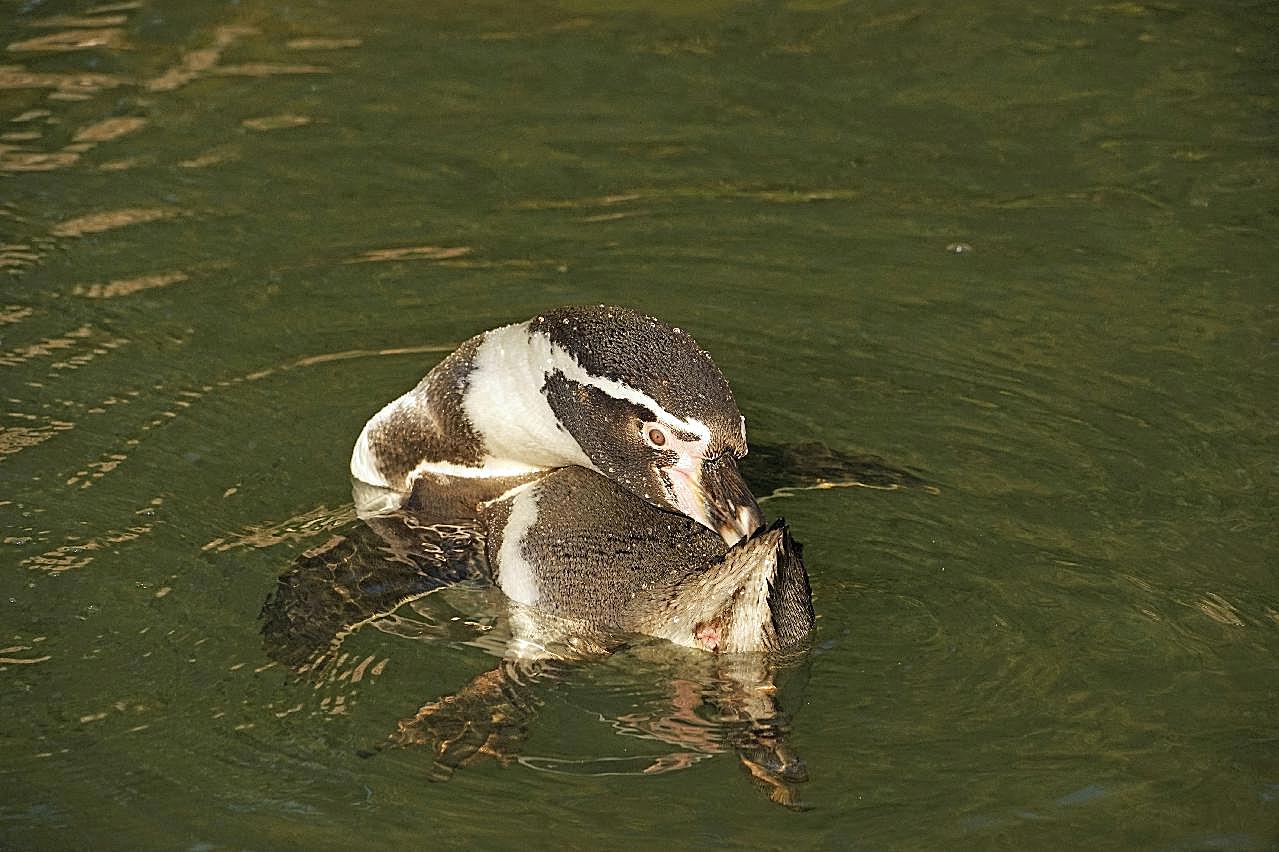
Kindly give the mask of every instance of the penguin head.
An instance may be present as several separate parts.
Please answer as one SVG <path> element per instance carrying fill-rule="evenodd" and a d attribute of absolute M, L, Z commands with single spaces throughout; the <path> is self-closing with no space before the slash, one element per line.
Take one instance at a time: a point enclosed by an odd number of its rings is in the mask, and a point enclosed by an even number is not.
<path fill-rule="evenodd" d="M 762 515 L 736 464 L 747 452 L 745 423 L 723 374 L 687 333 L 624 307 L 563 307 L 537 317 L 529 323 L 530 334 L 546 334 L 554 348 L 570 356 L 572 363 L 550 363 L 545 369 L 542 391 L 561 427 L 569 432 L 598 471 L 651 505 L 686 515 L 720 535 L 730 546 L 762 526 Z"/>

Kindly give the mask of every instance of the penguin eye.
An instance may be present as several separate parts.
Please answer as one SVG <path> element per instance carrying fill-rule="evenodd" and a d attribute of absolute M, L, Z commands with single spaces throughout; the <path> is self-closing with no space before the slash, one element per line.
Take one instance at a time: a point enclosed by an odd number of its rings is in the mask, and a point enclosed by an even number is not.
<path fill-rule="evenodd" d="M 648 439 L 654 446 L 661 447 L 666 443 L 667 439 L 665 434 L 658 428 L 655 427 L 648 430 Z"/>

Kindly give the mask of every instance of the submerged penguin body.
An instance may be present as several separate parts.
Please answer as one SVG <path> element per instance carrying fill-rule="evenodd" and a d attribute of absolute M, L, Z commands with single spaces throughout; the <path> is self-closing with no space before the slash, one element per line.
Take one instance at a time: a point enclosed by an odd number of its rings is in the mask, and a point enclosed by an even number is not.
<path fill-rule="evenodd" d="M 720 537 L 684 516 L 654 508 L 602 476 L 582 468 L 568 466 L 515 490 L 486 506 L 482 519 L 489 531 L 486 551 L 497 583 L 507 596 L 529 611 L 549 616 L 560 625 L 570 624 L 593 636 L 626 633 L 656 636 L 684 646 L 727 653 L 775 650 L 801 643 L 814 625 L 810 586 L 798 547 L 781 521 L 730 547 Z"/>

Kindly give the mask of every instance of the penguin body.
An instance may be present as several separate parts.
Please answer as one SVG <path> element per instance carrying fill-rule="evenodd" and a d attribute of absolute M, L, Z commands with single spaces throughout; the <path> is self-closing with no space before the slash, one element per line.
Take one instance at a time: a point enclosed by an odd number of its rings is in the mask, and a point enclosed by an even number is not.
<path fill-rule="evenodd" d="M 781 521 L 730 547 L 720 538 L 688 518 L 654 508 L 593 471 L 571 467 L 555 471 L 487 505 L 481 518 L 488 529 L 487 556 L 497 584 L 525 612 L 548 616 L 560 641 L 569 633 L 596 645 L 607 644 L 601 637 L 626 633 L 656 636 L 684 646 L 719 652 L 748 652 L 774 650 L 795 645 L 809 636 L 813 623 L 811 593 L 799 546 Z"/>
<path fill-rule="evenodd" d="M 745 424 L 724 376 L 687 333 L 626 308 L 572 306 L 551 310 L 528 321 L 491 330 L 466 341 L 428 373 L 415 388 L 387 405 L 367 422 L 354 447 L 350 465 L 359 515 L 368 517 L 408 508 L 459 513 L 435 517 L 475 517 L 480 504 L 558 468 L 573 465 L 596 471 L 651 506 L 684 514 L 733 542 L 755 531 L 763 519 L 735 464 L 747 451 Z"/>

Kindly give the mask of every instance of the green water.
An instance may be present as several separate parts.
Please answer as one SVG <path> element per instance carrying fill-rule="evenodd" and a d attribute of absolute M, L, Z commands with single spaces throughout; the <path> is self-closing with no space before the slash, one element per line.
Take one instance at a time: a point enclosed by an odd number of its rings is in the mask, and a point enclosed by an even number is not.
<path fill-rule="evenodd" d="M 0 8 L 0 414 L 0 845 L 9 848 L 693 847 L 1273 849 L 1279 842 L 1279 589 L 1276 481 L 1279 14 L 1272 3 L 676 3 L 144 2 L 6 2 Z M 648 653 L 625 653 L 539 689 L 543 706 L 516 765 L 480 764 L 432 784 L 423 750 L 374 751 L 400 721 L 494 665 L 468 620 L 487 606 L 473 590 L 426 603 L 347 638 L 340 675 L 314 686 L 272 663 L 258 634 L 257 612 L 280 572 L 338 528 L 349 512 L 348 451 L 363 421 L 470 334 L 574 301 L 630 303 L 691 331 L 730 377 L 756 443 L 820 442 L 921 472 L 937 490 L 802 490 L 763 504 L 804 540 L 819 619 L 814 651 L 788 693 L 792 744 L 809 766 L 803 814 L 767 802 L 728 753 L 623 733 L 620 716 L 668 716 L 682 677 Z M 676 750 L 689 768 L 644 775 L 648 761 Z"/>

